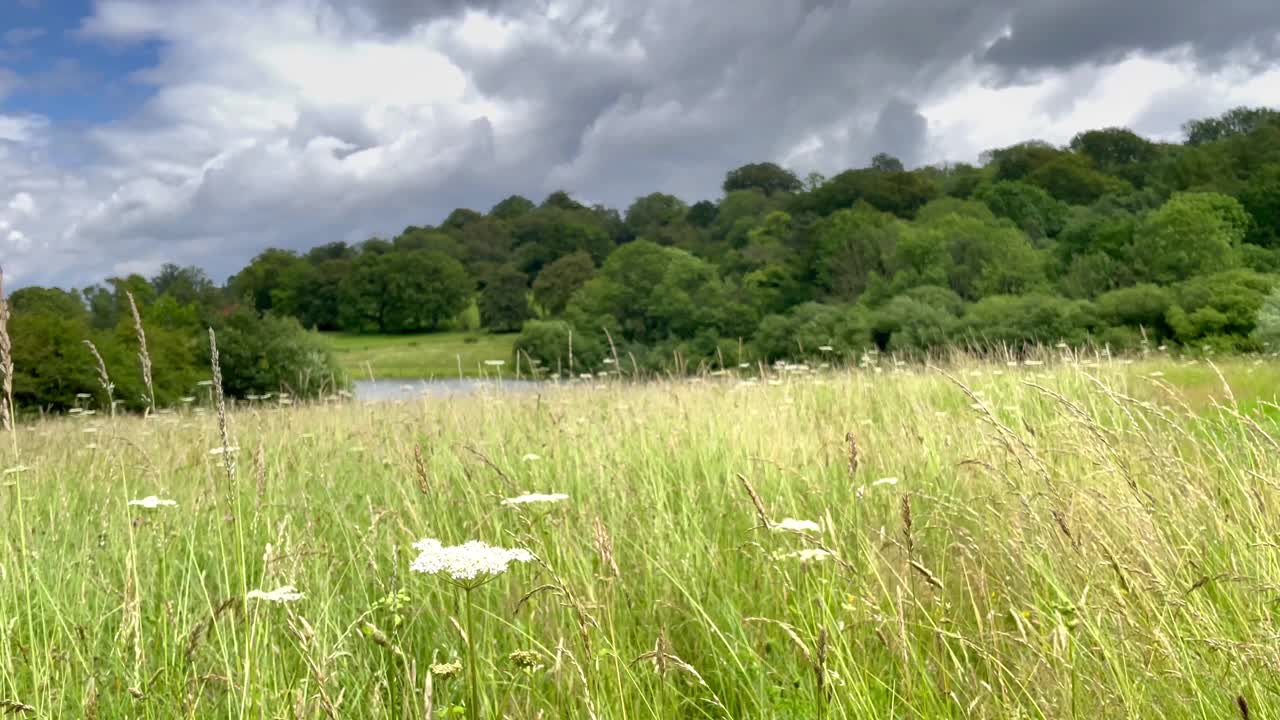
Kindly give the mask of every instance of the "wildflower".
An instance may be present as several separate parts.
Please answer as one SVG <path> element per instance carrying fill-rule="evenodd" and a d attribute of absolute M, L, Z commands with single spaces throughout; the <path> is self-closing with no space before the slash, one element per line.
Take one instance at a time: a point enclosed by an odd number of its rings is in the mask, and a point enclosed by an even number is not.
<path fill-rule="evenodd" d="M 447 663 L 433 663 L 430 667 L 430 671 L 433 676 L 443 679 L 448 679 L 456 676 L 460 674 L 462 670 L 461 661 L 455 661 Z"/>
<path fill-rule="evenodd" d="M 786 518 L 772 526 L 776 531 L 806 532 L 820 532 L 821 528 L 819 524 L 813 521 L 790 518 Z"/>
<path fill-rule="evenodd" d="M 304 598 L 304 593 L 297 591 L 295 587 L 291 585 L 285 585 L 270 591 L 264 591 L 256 589 L 249 591 L 246 596 L 247 599 L 257 599 L 280 604 L 295 602 Z"/>
<path fill-rule="evenodd" d="M 472 541 L 456 546 L 444 546 L 438 539 L 426 538 L 412 545 L 420 554 L 411 564 L 410 569 L 415 572 L 431 575 L 444 575 L 465 587 L 474 587 L 505 572 L 512 562 L 528 562 L 533 560 L 533 554 L 524 549 L 510 549 L 492 546 L 480 541 Z"/>
<path fill-rule="evenodd" d="M 176 506 L 177 502 L 170 499 L 161 499 L 154 495 L 151 495 L 141 499 L 131 500 L 128 503 L 129 506 L 137 506 L 152 509 L 162 506 Z"/>
<path fill-rule="evenodd" d="M 519 669 L 526 670 L 533 670 L 540 666 L 541 656 L 535 651 L 520 650 L 512 652 L 508 656 L 508 660 Z"/>
<path fill-rule="evenodd" d="M 568 500 L 570 496 L 568 494 L 560 493 L 545 494 L 539 493 L 532 493 L 502 500 L 501 504 L 511 506 L 527 504 L 554 503 Z"/>
<path fill-rule="evenodd" d="M 872 484 L 872 486 L 889 485 L 896 485 L 900 480 L 896 477 L 886 477 L 875 481 Z"/>
<path fill-rule="evenodd" d="M 826 550 L 818 548 L 807 548 L 780 556 L 786 558 L 797 559 L 803 564 L 808 564 L 812 562 L 818 562 L 833 557 L 833 554 Z"/>
<path fill-rule="evenodd" d="M 541 460 L 541 456 L 537 454 L 533 453 L 527 453 L 522 457 L 522 461 L 526 462 L 535 461 Z"/>

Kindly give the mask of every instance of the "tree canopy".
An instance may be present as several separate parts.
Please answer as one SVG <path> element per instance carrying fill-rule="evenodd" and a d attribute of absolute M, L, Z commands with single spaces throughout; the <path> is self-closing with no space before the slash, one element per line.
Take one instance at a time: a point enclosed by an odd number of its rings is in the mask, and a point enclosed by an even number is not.
<path fill-rule="evenodd" d="M 12 296 L 17 393 L 27 405 L 66 406 L 78 392 L 96 392 L 82 340 L 94 340 L 109 366 L 129 367 L 133 356 L 128 294 L 140 305 L 157 356 L 159 395 L 185 393 L 199 372 L 202 327 L 222 327 L 245 338 L 255 367 L 281 368 L 275 375 L 252 375 L 236 388 L 290 383 L 321 368 L 275 356 L 316 357 L 307 330 L 405 334 L 460 326 L 476 315 L 491 332 L 522 332 L 517 348 L 544 369 L 598 369 L 616 353 L 634 364 L 663 369 L 804 357 L 854 356 L 867 350 L 911 354 L 956 344 L 972 349 L 1022 347 L 1030 343 L 1093 342 L 1120 351 L 1157 343 L 1198 350 L 1277 351 L 1274 290 L 1280 271 L 1280 110 L 1238 108 L 1186 123 L 1184 142 L 1156 142 L 1120 126 L 1084 130 L 1062 146 L 1034 139 L 984 152 L 981 163 L 910 167 L 886 152 L 831 176 L 805 175 L 768 160 L 741 165 L 725 173 L 719 198 L 685 198 L 659 190 L 638 196 L 622 210 L 582 202 L 565 189 L 536 202 L 518 194 L 499 199 L 485 212 L 460 207 L 432 224 L 411 225 L 394 236 L 322 243 L 306 251 L 266 247 L 221 286 L 198 268 L 163 265 L 152 278 L 132 274 L 76 290 L 25 287 Z M 136 406 L 140 393 L 134 373 L 119 374 L 120 396 Z"/>

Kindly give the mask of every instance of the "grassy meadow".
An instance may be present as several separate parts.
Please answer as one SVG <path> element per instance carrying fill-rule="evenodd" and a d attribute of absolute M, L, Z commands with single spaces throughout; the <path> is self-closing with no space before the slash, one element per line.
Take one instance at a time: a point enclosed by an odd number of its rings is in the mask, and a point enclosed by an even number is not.
<path fill-rule="evenodd" d="M 372 335 L 348 333 L 325 333 L 343 370 L 353 379 L 370 379 L 370 374 L 377 379 L 433 379 L 482 376 L 493 372 L 483 364 L 487 360 L 501 360 L 510 363 L 517 334 L 492 334 L 481 331 L 457 331 L 404 335 Z"/>
<path fill-rule="evenodd" d="M 941 370 L 909 367 L 651 382 L 571 383 L 542 392 L 366 404 L 258 405 L 229 413 L 225 454 L 217 415 L 206 408 L 113 420 L 100 414 L 42 421 L 1 440 L 0 711 L 41 718 L 850 718 L 1226 718 L 1280 706 L 1280 406 L 1280 366 L 1256 360 L 1059 363 L 1041 365 L 965 364 Z M 535 554 L 468 595 L 439 577 L 409 571 L 423 537 L 454 544 L 478 540 Z M 501 500 L 528 493 L 567 493 L 562 502 L 509 505 Z"/>

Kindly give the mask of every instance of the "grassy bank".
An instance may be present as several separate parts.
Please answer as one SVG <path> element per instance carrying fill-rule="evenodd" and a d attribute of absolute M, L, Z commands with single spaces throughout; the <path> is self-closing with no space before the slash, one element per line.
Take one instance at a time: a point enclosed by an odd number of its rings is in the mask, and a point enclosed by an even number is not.
<path fill-rule="evenodd" d="M 457 378 L 460 371 L 466 377 L 474 377 L 484 373 L 486 360 L 502 360 L 511 364 L 515 334 L 499 335 L 480 332 L 444 332 L 416 335 L 367 335 L 340 333 L 326 333 L 343 368 L 355 379 L 368 379 L 371 373 L 377 379 Z"/>
<path fill-rule="evenodd" d="M 1239 717 L 1239 701 L 1258 711 L 1279 704 L 1276 596 L 1280 583 L 1280 427 L 1275 410 L 1280 368 L 1239 360 L 1213 368 L 1166 361 L 1089 367 L 968 366 L 950 372 L 893 370 L 746 381 L 730 378 L 630 386 L 616 382 L 517 395 L 249 410 L 229 417 L 235 464 L 228 477 L 216 417 L 210 413 L 113 420 L 99 416 L 43 422 L 3 440 L 0 538 L 0 700 L 38 717 L 285 717 L 402 718 L 464 706 L 486 718 L 939 718 Z M 537 554 L 474 592 L 471 623 L 463 593 L 440 578 L 411 572 L 412 543 L 427 536 L 449 544 L 480 540 Z M 564 502 L 510 506 L 500 501 L 527 492 L 568 493 Z M 248 593 L 284 586 L 303 594 L 262 599 Z M 150 494 L 177 504 L 150 508 L 127 504 Z M 784 518 L 813 522 L 817 530 L 784 531 Z M 469 659 L 480 681 L 467 685 Z"/>

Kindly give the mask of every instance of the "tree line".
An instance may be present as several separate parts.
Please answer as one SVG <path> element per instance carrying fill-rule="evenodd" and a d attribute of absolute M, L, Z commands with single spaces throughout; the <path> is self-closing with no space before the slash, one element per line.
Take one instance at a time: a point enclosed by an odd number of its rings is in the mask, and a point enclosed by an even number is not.
<path fill-rule="evenodd" d="M 134 288 L 149 322 L 175 333 L 173 345 L 192 327 L 221 318 L 242 318 L 241 323 L 286 322 L 299 344 L 315 340 L 299 330 L 408 334 L 478 324 L 492 332 L 519 332 L 517 354 L 546 368 L 566 367 L 570 345 L 577 367 L 596 369 L 617 356 L 647 368 L 843 356 L 870 351 L 912 355 L 947 346 L 1016 349 L 1032 344 L 1091 343 L 1120 351 L 1167 346 L 1202 352 L 1255 352 L 1280 348 L 1267 318 L 1276 315 L 1274 290 L 1280 277 L 1280 110 L 1238 107 L 1220 116 L 1188 121 L 1181 142 L 1156 142 L 1118 126 L 1081 132 L 1063 146 L 1033 140 L 985 152 L 979 162 L 909 168 L 885 153 L 829 178 L 813 173 L 804 178 L 772 162 L 750 163 L 727 172 L 719 198 L 691 203 L 659 191 L 638 198 L 623 210 L 581 203 L 561 190 L 536 203 L 517 194 L 484 211 L 458 208 L 436 226 L 410 226 L 394 237 L 323 244 L 305 252 L 268 248 L 219 287 L 197 269 L 168 266 L 152 279 L 132 275 L 79 291 L 26 289 L 14 295 L 15 324 L 41 292 L 81 325 L 61 331 L 67 342 L 86 331 L 115 332 L 128 344 L 120 313 L 121 288 Z M 42 347 L 55 354 L 68 348 L 52 337 Z"/>

